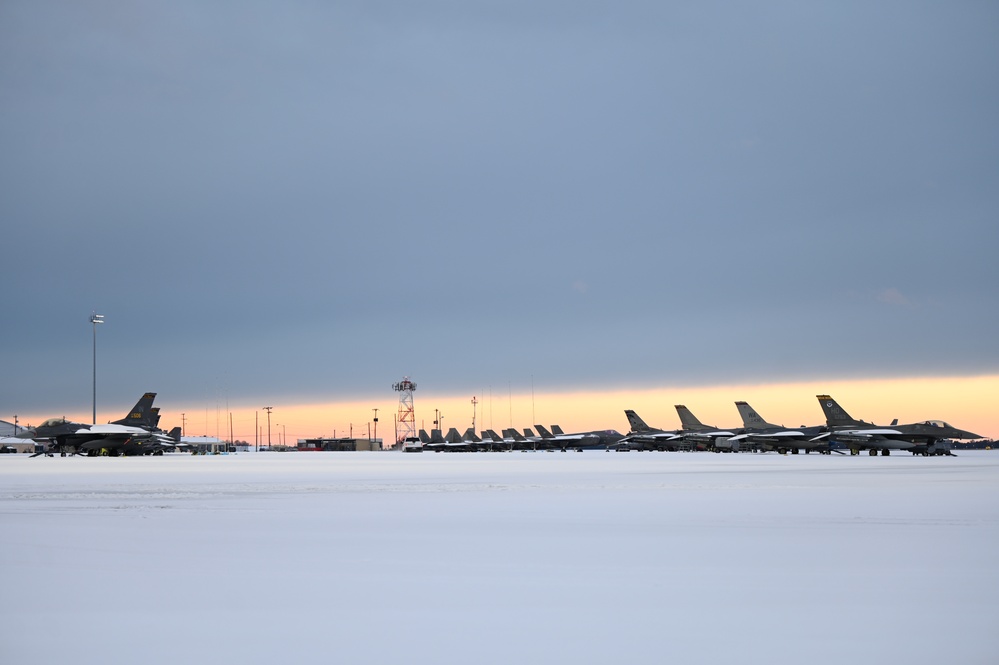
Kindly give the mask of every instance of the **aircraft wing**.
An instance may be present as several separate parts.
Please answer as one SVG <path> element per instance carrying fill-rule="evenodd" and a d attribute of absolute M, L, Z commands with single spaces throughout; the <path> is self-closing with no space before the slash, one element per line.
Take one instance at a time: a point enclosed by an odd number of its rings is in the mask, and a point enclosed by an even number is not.
<path fill-rule="evenodd" d="M 719 430 L 720 431 L 704 431 L 692 432 L 685 435 L 685 438 L 692 440 L 705 439 L 720 437 L 732 437 L 737 436 L 735 432 Z"/>
<path fill-rule="evenodd" d="M 904 438 L 903 433 L 895 429 L 885 428 L 872 428 L 870 429 L 852 429 L 838 430 L 821 435 L 810 441 L 815 441 L 827 437 L 832 441 L 853 446 L 874 449 L 899 449 L 906 450 L 912 448 L 916 445 L 913 441 Z"/>
<path fill-rule="evenodd" d="M 636 433 L 633 433 L 624 438 L 631 440 L 641 440 L 668 441 L 681 439 L 684 435 L 671 432 L 647 432 L 649 433 L 640 432 Z"/>
<path fill-rule="evenodd" d="M 904 433 L 896 429 L 882 428 L 876 429 L 856 429 L 838 430 L 833 433 L 836 434 L 843 434 L 857 436 L 896 436 Z"/>
<path fill-rule="evenodd" d="M 599 440 L 599 436 L 591 433 L 585 433 L 587 434 L 569 435 L 559 435 L 551 437 L 549 440 L 553 441 L 570 443 L 575 442 L 590 442 Z"/>
<path fill-rule="evenodd" d="M 147 436 L 151 434 L 149 431 L 141 428 L 115 424 L 105 424 L 103 425 L 93 425 L 77 430 L 76 434 L 89 434 L 109 436 L 114 435 L 137 436 Z"/>
<path fill-rule="evenodd" d="M 785 438 L 800 438 L 804 436 L 804 432 L 793 430 L 783 430 L 783 431 L 764 433 L 765 432 L 751 433 L 745 433 L 734 436 L 729 440 L 736 441 L 746 439 L 762 440 L 776 438 L 780 439 Z"/>
<path fill-rule="evenodd" d="M 539 443 L 549 446 L 565 448 L 576 448 L 591 447 L 599 445 L 601 441 L 601 437 L 593 433 L 581 433 L 579 434 L 567 434 L 557 435 L 542 439 Z"/>

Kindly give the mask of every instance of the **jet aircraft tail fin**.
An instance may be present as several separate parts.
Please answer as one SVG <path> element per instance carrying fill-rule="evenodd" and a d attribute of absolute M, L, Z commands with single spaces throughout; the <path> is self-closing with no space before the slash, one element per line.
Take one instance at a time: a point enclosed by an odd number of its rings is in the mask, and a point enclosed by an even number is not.
<path fill-rule="evenodd" d="M 514 428 L 503 429 L 503 434 L 505 438 L 510 438 L 516 441 L 524 441 L 524 437 Z"/>
<path fill-rule="evenodd" d="M 179 443 L 181 438 L 182 431 L 181 427 L 178 426 L 173 428 L 169 431 L 168 436 L 177 443 Z"/>
<path fill-rule="evenodd" d="M 152 405 L 157 393 L 146 392 L 138 401 L 125 418 L 112 422 L 115 424 L 153 429 L 159 421 L 159 409 L 153 409 Z"/>
<path fill-rule="evenodd" d="M 862 422 L 852 418 L 830 395 L 817 395 L 817 398 L 825 415 L 827 426 L 832 427 L 846 427 L 858 425 Z"/>
<path fill-rule="evenodd" d="M 562 436 L 565 434 L 564 432 L 559 425 L 555 424 L 557 425 L 552 425 L 551 432 L 556 436 Z"/>
<path fill-rule="evenodd" d="M 424 429 L 420 429 L 418 435 L 421 443 L 430 443 L 430 437 Z"/>
<path fill-rule="evenodd" d="M 684 430 L 689 430 L 693 431 L 700 430 L 709 429 L 709 427 L 700 422 L 685 405 L 674 405 L 681 421 L 681 425 Z"/>
<path fill-rule="evenodd" d="M 544 426 L 540 425 L 535 425 L 535 427 L 538 431 L 541 437 L 545 439 L 553 438 L 553 436 Z"/>
<path fill-rule="evenodd" d="M 462 441 L 468 441 L 478 443 L 482 441 L 475 433 L 473 428 L 469 427 L 465 432 L 462 437 Z"/>
<path fill-rule="evenodd" d="M 634 410 L 625 410 L 625 414 L 629 422 L 629 425 L 632 432 L 647 432 L 652 430 L 637 414 Z"/>
<path fill-rule="evenodd" d="M 780 426 L 765 421 L 746 401 L 737 401 L 735 404 L 743 421 L 744 427 L 754 429 L 778 428 Z"/>

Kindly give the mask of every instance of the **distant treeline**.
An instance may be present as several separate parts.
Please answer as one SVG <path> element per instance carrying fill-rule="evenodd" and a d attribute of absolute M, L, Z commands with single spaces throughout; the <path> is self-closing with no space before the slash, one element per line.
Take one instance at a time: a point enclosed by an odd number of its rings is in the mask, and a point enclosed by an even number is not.
<path fill-rule="evenodd" d="M 990 450 L 994 448 L 995 442 L 991 439 L 982 439 L 974 441 L 964 442 L 953 441 L 951 448 L 954 450 Z"/>

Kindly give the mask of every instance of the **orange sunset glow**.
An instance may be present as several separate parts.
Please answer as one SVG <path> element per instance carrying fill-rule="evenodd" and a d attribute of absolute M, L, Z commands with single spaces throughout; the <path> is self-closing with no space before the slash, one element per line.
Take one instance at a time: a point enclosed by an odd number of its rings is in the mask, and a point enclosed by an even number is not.
<path fill-rule="evenodd" d="M 607 429 L 629 430 L 623 409 L 634 409 L 649 425 L 667 430 L 680 427 L 673 405 L 684 404 L 704 423 L 720 427 L 741 426 L 733 401 L 748 400 L 768 421 L 789 427 L 822 424 L 823 417 L 814 395 L 828 392 L 854 417 L 886 426 L 896 417 L 901 424 L 937 418 L 992 439 L 999 435 L 999 374 L 973 377 L 934 377 L 795 382 L 771 384 L 739 384 L 702 387 L 669 386 L 637 390 L 559 392 L 494 390 L 475 395 L 476 430 L 558 424 L 567 432 Z M 272 444 L 293 444 L 297 439 L 321 436 L 375 436 L 374 409 L 378 408 L 377 436 L 389 444 L 394 438 L 394 422 L 398 407 L 397 394 L 387 389 L 384 395 L 363 399 L 317 403 L 284 403 L 280 399 L 262 400 L 260 408 L 244 404 L 230 404 L 233 437 L 253 443 L 257 431 L 264 445 L 267 440 L 267 415 L 262 406 L 273 406 L 270 421 Z M 473 395 L 454 395 L 419 384 L 414 401 L 417 428 L 431 430 L 437 409 L 444 431 L 453 426 L 461 432 L 472 425 Z M 162 407 L 161 427 L 167 429 L 184 424 L 186 435 L 229 437 L 229 416 L 224 406 L 198 404 L 174 405 L 166 394 L 158 397 L 157 404 Z M 89 422 L 89 413 L 49 414 L 19 416 L 20 424 L 36 424 L 53 415 L 63 415 L 79 422 Z M 131 404 L 124 404 L 114 408 L 104 404 L 98 411 L 99 423 L 122 417 Z"/>

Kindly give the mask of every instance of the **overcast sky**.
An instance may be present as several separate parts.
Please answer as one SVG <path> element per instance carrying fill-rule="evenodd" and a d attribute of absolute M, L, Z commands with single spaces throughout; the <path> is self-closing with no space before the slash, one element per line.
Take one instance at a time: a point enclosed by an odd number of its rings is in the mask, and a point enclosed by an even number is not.
<path fill-rule="evenodd" d="M 513 2 L 73 2 L 4 1 L 0 6 L 0 213 L 3 228 L 1 409 L 9 413 L 90 407 L 94 310 L 107 318 L 97 332 L 99 400 L 117 414 L 148 389 L 171 399 L 329 399 L 385 393 L 403 374 L 436 391 L 460 394 L 487 386 L 590 389 L 899 376 L 999 373 L 999 85 L 999 4 L 983 2 Z"/>

